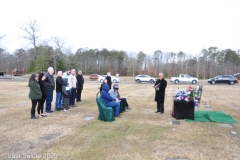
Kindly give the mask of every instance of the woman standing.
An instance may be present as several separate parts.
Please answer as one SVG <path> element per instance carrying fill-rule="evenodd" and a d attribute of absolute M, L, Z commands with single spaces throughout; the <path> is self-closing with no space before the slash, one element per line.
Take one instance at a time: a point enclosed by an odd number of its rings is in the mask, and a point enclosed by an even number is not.
<path fill-rule="evenodd" d="M 35 73 L 30 76 L 28 86 L 30 87 L 29 98 L 29 100 L 30 98 L 32 103 L 31 114 L 31 119 L 36 119 L 37 117 L 35 115 L 35 109 L 37 104 L 42 97 L 42 93 L 40 87 L 40 85 L 38 83 L 38 74 Z"/>
<path fill-rule="evenodd" d="M 46 99 L 48 92 L 46 86 L 45 75 L 44 73 L 40 73 L 39 76 L 39 80 L 38 78 L 40 87 L 42 93 L 42 97 L 39 101 L 37 109 L 38 113 L 38 117 L 40 118 L 45 116 L 47 115 L 43 114 L 44 103 Z"/>

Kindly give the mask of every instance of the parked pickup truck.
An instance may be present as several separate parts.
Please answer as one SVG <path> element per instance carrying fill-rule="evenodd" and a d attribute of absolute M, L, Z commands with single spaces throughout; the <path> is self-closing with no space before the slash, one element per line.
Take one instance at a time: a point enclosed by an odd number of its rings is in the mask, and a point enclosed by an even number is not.
<path fill-rule="evenodd" d="M 191 82 L 192 84 L 196 84 L 198 82 L 198 78 L 192 77 L 186 74 L 180 74 L 179 77 L 171 77 L 170 82 L 175 82 L 173 83 L 178 84 L 180 82 Z"/>

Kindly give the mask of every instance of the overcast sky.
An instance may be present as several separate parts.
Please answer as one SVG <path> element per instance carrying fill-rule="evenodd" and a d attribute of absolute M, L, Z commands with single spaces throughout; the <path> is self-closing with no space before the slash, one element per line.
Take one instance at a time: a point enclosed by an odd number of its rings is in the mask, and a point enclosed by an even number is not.
<path fill-rule="evenodd" d="M 74 54 L 78 48 L 83 48 L 87 47 L 92 49 L 96 48 L 100 49 L 104 48 L 117 50 L 132 51 L 137 52 L 142 51 L 147 54 L 151 54 L 156 50 L 160 50 L 164 52 L 172 51 L 177 53 L 180 51 L 191 54 L 197 54 L 204 48 L 216 46 L 220 49 L 229 49 L 236 50 L 240 49 L 240 0 L 0 0 L 0 35 L 6 35 L 4 42 L 0 45 L 12 53 L 16 49 L 22 48 L 27 49 L 30 45 L 26 46 L 27 42 L 20 37 L 25 33 L 18 28 L 30 20 L 36 20 L 40 30 L 40 41 L 45 41 L 53 36 L 57 36 L 65 40 L 67 46 L 71 46 Z"/>

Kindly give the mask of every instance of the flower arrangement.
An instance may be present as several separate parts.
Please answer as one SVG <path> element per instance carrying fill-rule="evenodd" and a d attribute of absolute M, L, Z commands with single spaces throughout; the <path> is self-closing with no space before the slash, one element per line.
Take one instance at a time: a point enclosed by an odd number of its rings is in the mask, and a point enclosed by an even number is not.
<path fill-rule="evenodd" d="M 196 110 L 198 106 L 198 100 L 200 96 L 200 88 L 199 86 L 195 87 L 189 86 L 187 90 L 186 89 L 186 93 L 185 91 L 181 91 L 176 94 L 177 100 L 183 100 L 189 102 L 190 100 L 194 101 L 194 105 Z"/>

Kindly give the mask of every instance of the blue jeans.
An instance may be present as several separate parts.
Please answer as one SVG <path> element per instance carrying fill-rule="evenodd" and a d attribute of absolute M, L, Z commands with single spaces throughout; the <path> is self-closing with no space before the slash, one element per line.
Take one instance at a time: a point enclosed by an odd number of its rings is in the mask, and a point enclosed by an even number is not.
<path fill-rule="evenodd" d="M 62 105 L 61 106 L 62 96 L 62 92 L 56 92 L 56 98 L 55 107 L 56 109 L 60 109 Z"/>
<path fill-rule="evenodd" d="M 51 103 L 53 99 L 53 90 L 48 90 L 48 96 L 46 98 L 46 111 L 51 111 Z"/>
<path fill-rule="evenodd" d="M 71 93 L 69 101 L 69 106 L 70 106 L 74 105 L 76 96 L 76 88 L 71 88 Z"/>
<path fill-rule="evenodd" d="M 120 102 L 110 102 L 106 104 L 108 105 L 107 106 L 111 107 L 115 107 L 116 109 L 115 110 L 115 114 L 114 112 L 115 116 L 118 116 L 120 113 Z"/>

